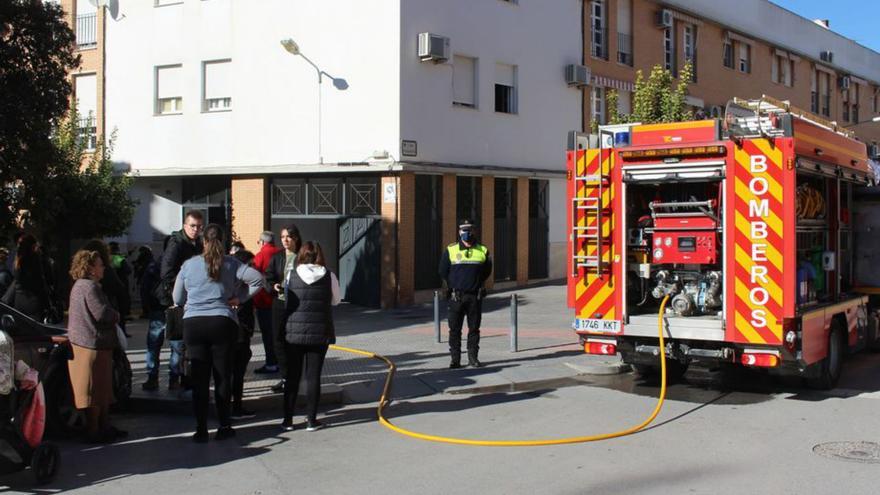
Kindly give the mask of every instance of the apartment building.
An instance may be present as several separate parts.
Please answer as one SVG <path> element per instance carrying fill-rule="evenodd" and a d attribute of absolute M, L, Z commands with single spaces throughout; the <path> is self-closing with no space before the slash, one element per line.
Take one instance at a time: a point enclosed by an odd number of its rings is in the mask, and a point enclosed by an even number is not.
<path fill-rule="evenodd" d="M 104 134 L 104 31 L 106 10 L 98 8 L 87 0 L 60 0 L 60 4 L 67 16 L 68 23 L 73 27 L 76 35 L 76 42 L 81 58 L 81 64 L 77 71 L 70 75 L 79 114 L 80 137 L 87 150 L 94 150 L 97 144 Z"/>
<path fill-rule="evenodd" d="M 791 103 L 851 129 L 866 143 L 880 142 L 880 123 L 872 122 L 872 118 L 879 116 L 880 54 L 836 33 L 824 22 L 811 21 L 766 0 L 741 0 L 734 2 L 707 0 L 586 0 L 584 12 L 585 64 L 591 68 L 592 78 L 584 108 L 584 120 L 604 123 L 609 114 L 605 99 L 608 89 L 616 89 L 620 92 L 619 111 L 629 113 L 631 109 L 631 93 L 637 69 L 647 74 L 657 64 L 676 72 L 690 59 L 696 70 L 688 103 L 708 116 L 720 116 L 727 101 L 732 97 L 755 98 L 765 94 Z"/>
<path fill-rule="evenodd" d="M 117 131 L 113 161 L 136 178 L 132 195 L 141 201 L 128 235 L 118 240 L 124 245 L 151 244 L 160 251 L 164 236 L 180 227 L 184 211 L 201 208 L 209 221 L 226 225 L 252 250 L 261 231 L 295 223 L 306 238 L 320 240 L 350 302 L 388 307 L 425 299 L 440 285 L 436 270 L 442 249 L 455 239 L 458 218 L 474 219 L 497 264 L 492 282 L 499 288 L 564 276 L 565 251 L 564 152 L 567 131 L 581 127 L 582 92 L 565 84 L 564 66 L 581 62 L 581 1 L 544 2 L 495 0 L 391 0 L 379 2 L 339 1 L 332 7 L 319 0 L 151 0 L 118 3 L 116 19 L 84 0 L 64 2 L 78 33 L 87 34 L 86 16 L 96 16 L 95 53 L 104 56 L 94 65 L 85 65 L 77 78 L 94 74 L 96 90 L 76 84 L 81 113 L 94 107 L 97 135 Z M 94 105 L 85 97 L 95 93 Z M 81 44 L 84 56 L 91 47 Z"/>

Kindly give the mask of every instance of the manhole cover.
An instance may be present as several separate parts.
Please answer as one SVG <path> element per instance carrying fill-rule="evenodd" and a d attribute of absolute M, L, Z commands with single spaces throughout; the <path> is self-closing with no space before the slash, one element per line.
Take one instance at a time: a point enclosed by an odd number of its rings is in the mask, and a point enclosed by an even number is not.
<path fill-rule="evenodd" d="M 832 442 L 817 445 L 813 447 L 813 452 L 824 457 L 835 459 L 865 463 L 880 463 L 880 444 L 872 442 L 859 441 L 857 442 Z"/>

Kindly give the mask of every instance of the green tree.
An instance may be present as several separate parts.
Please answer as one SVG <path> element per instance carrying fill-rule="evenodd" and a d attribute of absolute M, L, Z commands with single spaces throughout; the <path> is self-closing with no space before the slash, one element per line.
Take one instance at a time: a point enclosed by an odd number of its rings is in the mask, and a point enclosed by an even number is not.
<path fill-rule="evenodd" d="M 68 74 L 79 65 L 79 57 L 76 53 L 75 35 L 65 21 L 63 11 L 57 3 L 29 0 L 1 0 L 0 5 L 0 206 L 0 242 L 9 238 L 11 232 L 16 229 L 21 211 L 37 211 L 52 199 L 41 195 L 44 185 L 57 175 L 58 151 L 52 142 L 51 135 L 67 111 L 71 90 Z"/>
<path fill-rule="evenodd" d="M 130 224 L 137 204 L 128 194 L 134 179 L 116 170 L 111 158 L 116 137 L 116 130 L 112 133 L 106 144 L 99 138 L 92 153 L 86 151 L 87 144 L 79 129 L 79 114 L 74 106 L 53 136 L 53 142 L 59 159 L 52 181 L 43 181 L 38 190 L 39 196 L 52 199 L 43 203 L 41 207 L 30 211 L 27 218 L 40 232 L 45 241 L 60 248 L 60 254 L 67 255 L 65 248 L 71 239 L 83 239 L 123 235 Z"/>
<path fill-rule="evenodd" d="M 670 71 L 659 65 L 653 67 L 649 76 L 646 80 L 641 70 L 637 71 L 637 75 L 632 100 L 632 113 L 628 115 L 620 115 L 617 109 L 619 94 L 615 91 L 609 91 L 606 97 L 607 107 L 611 109 L 610 122 L 613 124 L 639 122 L 645 124 L 685 121 L 693 119 L 692 112 L 686 108 L 685 100 L 688 94 L 688 86 L 692 82 L 693 68 L 692 64 L 688 61 L 681 70 L 677 82 Z"/>

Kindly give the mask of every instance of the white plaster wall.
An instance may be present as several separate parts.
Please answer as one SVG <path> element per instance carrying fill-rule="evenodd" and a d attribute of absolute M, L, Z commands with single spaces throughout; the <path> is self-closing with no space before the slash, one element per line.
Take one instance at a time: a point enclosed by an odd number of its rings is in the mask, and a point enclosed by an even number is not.
<path fill-rule="evenodd" d="M 304 59 L 288 54 L 279 43 L 282 38 L 294 38 L 306 55 L 328 73 L 346 80 L 350 87 L 344 91 L 336 90 L 327 78 L 323 87 L 323 153 L 325 163 L 365 160 L 375 149 L 396 150 L 399 126 L 399 2 L 394 0 L 361 1 L 353 0 L 184 0 L 181 4 L 154 7 L 152 1 L 121 2 L 122 20 L 107 20 L 106 118 L 108 130 L 119 129 L 114 159 L 131 166 L 134 172 L 175 174 L 228 167 L 253 167 L 256 172 L 275 165 L 318 163 L 318 89 L 316 72 Z M 202 61 L 231 58 L 232 62 L 232 112 L 201 113 Z M 183 63 L 185 82 L 183 115 L 154 116 L 154 66 Z"/>
<path fill-rule="evenodd" d="M 581 92 L 566 86 L 564 79 L 564 65 L 580 62 L 582 51 L 581 0 L 522 0 L 517 4 L 496 0 L 403 0 L 402 4 L 401 65 L 401 138 L 418 142 L 418 161 L 564 170 L 566 138 L 568 130 L 581 129 Z M 451 52 L 477 58 L 478 109 L 454 107 L 452 103 L 452 64 L 421 63 L 417 56 L 417 37 L 423 31 L 450 37 Z M 518 65 L 518 115 L 494 113 L 494 74 L 496 62 Z"/>
<path fill-rule="evenodd" d="M 112 239 L 120 243 L 123 249 L 133 249 L 140 245 L 146 244 L 151 246 L 156 254 L 161 253 L 164 236 L 182 228 L 182 194 L 181 187 L 182 181 L 178 178 L 168 178 L 153 177 L 149 178 L 136 178 L 128 195 L 139 202 L 127 234 L 118 238 Z"/>
<path fill-rule="evenodd" d="M 715 0 L 664 0 L 665 4 L 685 10 L 727 26 L 735 28 L 745 34 L 778 44 L 782 48 L 786 48 L 819 61 L 820 51 L 832 51 L 834 55 L 834 64 L 829 64 L 861 77 L 876 82 L 880 81 L 880 54 L 830 30 L 824 28 L 805 18 L 765 0 L 738 0 L 734 2 Z M 830 1 L 827 8 L 832 9 L 837 8 Z"/>
<path fill-rule="evenodd" d="M 548 184 L 549 190 L 548 198 L 550 215 L 549 222 L 549 278 L 563 278 L 567 277 L 566 270 L 567 243 L 570 234 L 567 223 L 567 188 L 566 181 L 562 179 L 550 180 Z"/>

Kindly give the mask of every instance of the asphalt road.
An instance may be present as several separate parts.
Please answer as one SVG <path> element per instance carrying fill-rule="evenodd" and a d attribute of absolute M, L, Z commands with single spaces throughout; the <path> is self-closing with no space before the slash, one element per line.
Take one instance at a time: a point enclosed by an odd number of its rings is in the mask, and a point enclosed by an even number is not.
<path fill-rule="evenodd" d="M 188 441 L 193 425 L 190 417 L 166 415 L 126 416 L 117 422 L 132 433 L 127 442 L 98 448 L 62 441 L 63 466 L 57 481 L 36 491 L 27 472 L 2 478 L 7 493 L 164 493 L 187 494 L 369 493 L 434 494 L 476 493 L 629 494 L 726 493 L 875 494 L 880 478 L 880 457 L 871 444 L 850 444 L 847 452 L 861 461 L 823 457 L 814 452 L 815 446 L 832 442 L 879 442 L 880 355 L 863 354 L 850 359 L 840 389 L 822 393 L 803 390 L 797 384 L 756 375 L 738 376 L 731 388 L 723 388 L 716 375 L 689 371 L 686 382 L 671 386 L 667 403 L 652 428 L 628 437 L 596 443 L 551 447 L 503 448 L 444 445 L 404 437 L 377 424 L 373 404 L 357 404 L 323 412 L 330 427 L 318 432 L 280 432 L 278 419 L 264 415 L 239 426 L 237 440 L 196 445 Z M 621 429 L 641 421 L 653 408 L 658 388 L 629 374 L 612 377 L 577 377 L 543 383 L 515 393 L 488 388 L 475 395 L 439 394 L 393 403 L 390 418 L 401 426 L 435 434 L 484 439 L 535 439 L 585 435 Z"/>

